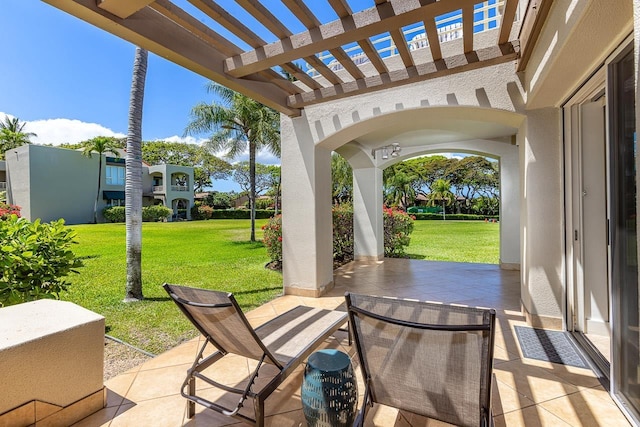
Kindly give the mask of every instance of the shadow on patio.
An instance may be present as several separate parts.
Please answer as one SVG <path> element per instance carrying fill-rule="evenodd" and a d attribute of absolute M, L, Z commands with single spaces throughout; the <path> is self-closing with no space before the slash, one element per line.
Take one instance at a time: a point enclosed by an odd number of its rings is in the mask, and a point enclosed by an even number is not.
<path fill-rule="evenodd" d="M 400 259 L 388 259 L 380 263 L 351 263 L 335 270 L 335 288 L 325 297 L 316 299 L 293 296 L 282 296 L 248 313 L 247 317 L 254 327 L 298 305 L 303 305 L 334 309 L 344 303 L 344 291 L 495 308 L 497 312 L 496 340 L 494 366 L 493 412 L 496 426 L 578 426 L 610 425 L 623 426 L 629 424 L 591 370 L 524 358 L 513 326 L 527 324 L 520 312 L 520 283 L 518 271 L 505 271 L 494 265 L 435 262 Z M 106 408 L 79 422 L 76 426 L 208 426 L 247 425 L 197 406 L 197 415 L 190 421 L 186 416 L 186 401 L 179 393 L 182 382 L 196 354 L 199 342 L 198 337 L 106 382 L 108 395 Z M 301 408 L 300 393 L 303 367 L 298 374 L 294 374 L 266 401 L 267 426 L 306 426 Z M 386 407 L 375 407 L 369 413 L 367 426 L 432 426 L 445 424 L 424 419 Z M 235 356 L 228 356 L 227 369 L 220 369 L 215 378 L 224 384 L 235 385 L 248 377 L 250 367 L 246 360 Z M 357 367 L 354 348 L 348 346 L 346 332 L 337 332 L 335 336 L 326 340 L 322 347 L 339 349 L 351 355 L 353 364 Z M 360 395 L 364 387 L 357 368 Z"/>

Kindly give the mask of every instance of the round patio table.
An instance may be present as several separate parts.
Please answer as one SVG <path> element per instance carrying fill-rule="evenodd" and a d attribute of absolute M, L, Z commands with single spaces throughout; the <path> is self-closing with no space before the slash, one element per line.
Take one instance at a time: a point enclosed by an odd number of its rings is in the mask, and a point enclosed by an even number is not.
<path fill-rule="evenodd" d="M 316 352 L 309 356 L 305 370 L 301 392 L 303 410 L 308 426 L 313 427 L 333 427 L 352 426 L 355 417 L 357 404 L 357 383 L 349 356 L 343 352 L 337 350 L 325 349 Z"/>

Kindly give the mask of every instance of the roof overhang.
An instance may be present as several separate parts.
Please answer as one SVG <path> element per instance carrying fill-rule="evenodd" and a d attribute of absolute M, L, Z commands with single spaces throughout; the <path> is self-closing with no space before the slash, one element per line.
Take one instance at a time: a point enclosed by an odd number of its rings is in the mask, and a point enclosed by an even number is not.
<path fill-rule="evenodd" d="M 327 0 L 336 19 L 322 23 L 312 11 L 308 0 L 282 0 L 288 11 L 307 29 L 295 33 L 258 0 L 236 0 L 237 5 L 263 28 L 248 24 L 213 0 L 136 0 L 42 0 L 60 9 L 225 86 L 242 93 L 289 116 L 296 116 L 306 106 L 514 60 L 519 56 L 518 28 L 514 28 L 514 22 L 518 22 L 518 0 L 497 0 L 493 3 L 475 0 L 375 0 L 373 7 L 353 12 L 346 0 Z M 443 21 L 456 15 L 454 30 L 445 28 Z M 478 12 L 493 7 L 496 11 L 479 21 Z M 423 34 L 412 39 L 407 33 L 417 29 Z M 488 36 L 478 29 L 481 21 L 485 23 Z M 448 37 L 452 30 L 456 37 Z"/>

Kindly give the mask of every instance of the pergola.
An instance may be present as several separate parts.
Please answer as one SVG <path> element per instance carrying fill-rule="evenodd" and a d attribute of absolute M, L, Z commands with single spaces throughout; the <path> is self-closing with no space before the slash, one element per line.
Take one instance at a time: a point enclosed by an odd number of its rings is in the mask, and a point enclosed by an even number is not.
<path fill-rule="evenodd" d="M 321 3 L 299 0 L 281 0 L 285 6 L 307 30 L 295 33 L 273 13 L 268 2 L 253 0 L 235 0 L 242 10 L 272 34 L 271 41 L 267 40 L 227 10 L 220 0 L 190 0 L 182 7 L 169 0 L 43 0 L 56 7 L 221 84 L 257 100 L 291 117 L 296 117 L 307 106 L 497 64 L 518 59 L 518 70 L 524 69 L 551 1 L 494 0 L 500 7 L 497 31 L 493 39 L 478 46 L 478 33 L 474 34 L 474 10 L 484 2 L 476 0 L 372 0 L 372 7 L 354 12 L 346 0 L 326 0 Z M 443 46 L 438 35 L 438 18 L 451 14 L 461 15 L 462 42 L 453 49 Z M 420 27 L 428 42 L 413 49 L 407 37 L 407 29 Z M 331 8 L 336 19 L 324 23 L 310 9 Z M 245 49 L 221 34 L 220 27 L 249 47 Z M 521 30 L 516 34 L 512 31 L 520 3 Z"/>

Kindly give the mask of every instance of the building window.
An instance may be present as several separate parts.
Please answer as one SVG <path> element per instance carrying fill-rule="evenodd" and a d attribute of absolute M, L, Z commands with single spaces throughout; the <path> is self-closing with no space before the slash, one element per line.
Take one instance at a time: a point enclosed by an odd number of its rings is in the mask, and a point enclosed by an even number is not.
<path fill-rule="evenodd" d="M 107 202 L 106 206 L 108 207 L 119 206 L 125 206 L 125 200 L 121 199 L 108 199 Z"/>
<path fill-rule="evenodd" d="M 111 185 L 125 185 L 125 168 L 120 166 L 112 166 L 106 165 L 106 184 Z"/>

